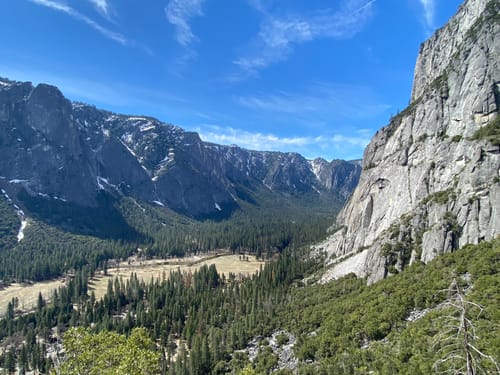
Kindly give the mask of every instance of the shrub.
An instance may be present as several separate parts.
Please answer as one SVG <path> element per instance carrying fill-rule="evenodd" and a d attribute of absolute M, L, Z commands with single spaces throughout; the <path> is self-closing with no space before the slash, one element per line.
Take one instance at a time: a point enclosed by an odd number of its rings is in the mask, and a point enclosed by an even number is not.
<path fill-rule="evenodd" d="M 486 125 L 477 130 L 471 138 L 471 140 L 485 140 L 495 146 L 500 146 L 500 115 L 498 115 Z"/>
<path fill-rule="evenodd" d="M 278 346 L 282 346 L 288 344 L 289 340 L 289 338 L 287 334 L 281 333 L 276 336 L 276 339 Z"/>

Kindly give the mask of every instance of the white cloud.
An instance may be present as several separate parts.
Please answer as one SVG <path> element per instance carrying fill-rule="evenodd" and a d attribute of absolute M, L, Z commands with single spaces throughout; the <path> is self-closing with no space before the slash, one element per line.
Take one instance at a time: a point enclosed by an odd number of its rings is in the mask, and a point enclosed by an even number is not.
<path fill-rule="evenodd" d="M 246 96 L 237 97 L 236 99 L 239 104 L 252 110 L 256 110 L 294 114 L 308 112 L 313 112 L 318 110 L 318 101 L 321 98 L 304 96 L 295 96 L 286 92 L 280 92 L 275 94 L 269 94 Z"/>
<path fill-rule="evenodd" d="M 420 2 L 423 8 L 424 12 L 424 16 L 426 27 L 429 31 L 434 29 L 435 6 L 435 0 L 420 0 Z"/>
<path fill-rule="evenodd" d="M 345 145 L 346 143 L 353 146 L 358 146 L 364 149 L 368 144 L 370 140 L 371 139 L 367 137 L 362 135 L 356 136 L 347 136 L 339 134 L 336 134 L 331 137 L 330 142 L 338 146 L 339 145 Z"/>
<path fill-rule="evenodd" d="M 51 8 L 55 10 L 61 11 L 65 13 L 69 14 L 73 11 L 72 8 L 65 4 L 50 0 L 28 0 L 39 5 L 45 6 Z"/>
<path fill-rule="evenodd" d="M 236 102 L 242 106 L 257 111 L 297 116 L 302 116 L 311 120 L 314 116 L 320 120 L 329 120 L 342 118 L 357 119 L 370 118 L 383 114 L 392 107 L 388 104 L 376 103 L 376 97 L 369 88 L 352 85 L 325 83 L 317 83 L 307 88 L 301 93 L 292 93 L 283 91 L 246 96 L 240 96 L 235 98 Z"/>
<path fill-rule="evenodd" d="M 109 0 L 87 0 L 92 3 L 97 10 L 103 15 L 109 19 L 110 5 L 108 1 Z"/>
<path fill-rule="evenodd" d="M 353 136 L 348 136 L 341 134 L 336 134 L 312 136 L 303 136 L 281 137 L 270 133 L 252 132 L 245 130 L 228 127 L 223 127 L 215 125 L 204 125 L 195 129 L 199 133 L 202 140 L 213 143 L 230 145 L 235 144 L 243 148 L 252 150 L 269 151 L 297 152 L 310 159 L 320 156 L 333 159 L 339 157 L 347 159 L 352 159 L 359 158 L 370 139 L 369 135 L 365 133 L 357 133 Z"/>
<path fill-rule="evenodd" d="M 33 3 L 64 13 L 72 17 L 77 20 L 86 24 L 106 37 L 122 45 L 131 45 L 132 43 L 123 35 L 106 28 L 93 20 L 77 11 L 73 8 L 63 3 L 57 1 L 51 0 L 28 0 Z M 99 3 L 105 3 L 105 1 L 101 0 L 102 1 L 96 0 L 92 2 Z"/>
<path fill-rule="evenodd" d="M 202 15 L 202 5 L 205 0 L 170 0 L 165 9 L 167 20 L 176 28 L 176 39 L 178 43 L 185 47 L 189 46 L 196 38 L 191 29 L 189 22 L 193 17 L 200 16 Z"/>
<path fill-rule="evenodd" d="M 372 13 L 373 3 L 377 0 L 344 0 L 340 9 L 336 10 L 328 9 L 308 14 L 283 17 L 276 17 L 263 12 L 261 2 L 251 2 L 257 10 L 265 14 L 264 20 L 258 34 L 249 48 L 249 53 L 237 58 L 234 62 L 245 73 L 240 78 L 258 75 L 258 71 L 278 62 L 285 60 L 291 53 L 296 45 L 321 38 L 343 39 L 352 37 L 363 28 Z M 238 77 L 230 77 L 235 80 Z"/>

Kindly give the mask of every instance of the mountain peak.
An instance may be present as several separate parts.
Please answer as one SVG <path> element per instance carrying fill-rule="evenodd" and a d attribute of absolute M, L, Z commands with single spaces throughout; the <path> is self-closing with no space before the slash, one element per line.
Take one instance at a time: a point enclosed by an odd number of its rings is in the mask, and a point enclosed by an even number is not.
<path fill-rule="evenodd" d="M 427 86 L 444 73 L 449 63 L 457 52 L 461 51 L 463 42 L 469 37 L 471 30 L 479 20 L 483 17 L 484 13 L 488 6 L 497 7 L 496 11 L 498 15 L 498 1 L 494 0 L 466 0 L 459 8 L 456 14 L 450 19 L 446 25 L 439 29 L 427 40 L 421 44 L 414 72 L 414 78 L 411 99 L 412 102 L 418 99 L 424 92 Z"/>

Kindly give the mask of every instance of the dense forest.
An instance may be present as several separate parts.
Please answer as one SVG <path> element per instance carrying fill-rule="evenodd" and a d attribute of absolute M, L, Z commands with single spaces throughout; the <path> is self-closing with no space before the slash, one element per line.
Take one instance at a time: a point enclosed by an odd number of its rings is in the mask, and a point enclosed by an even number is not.
<path fill-rule="evenodd" d="M 141 250 L 141 256 L 165 258 L 222 249 L 238 253 L 250 253 L 269 258 L 290 246 L 302 246 L 324 236 L 342 202 L 331 201 L 326 205 L 322 199 L 312 196 L 303 198 L 298 206 L 285 199 L 280 205 L 262 198 L 262 206 L 248 204 L 229 218 L 218 221 L 211 220 L 199 221 L 177 214 L 167 209 L 125 197 L 108 201 L 115 216 L 117 211 L 122 219 L 116 228 L 108 228 L 114 234 L 130 229 L 127 236 L 105 237 L 83 230 L 75 230 L 76 221 L 80 222 L 78 226 L 88 228 L 87 223 L 93 222 L 96 216 L 101 220 L 113 221 L 103 213 L 89 210 L 74 212 L 62 202 L 55 211 L 52 207 L 41 207 L 56 216 L 51 220 L 42 214 L 29 217 L 24 239 L 18 243 L 16 236 L 21 224 L 12 203 L 0 197 L 0 266 L 0 280 L 7 282 L 41 281 L 59 277 L 69 271 L 73 272 L 86 265 L 92 269 L 103 268 L 108 259 L 124 259 Z"/>
<path fill-rule="evenodd" d="M 0 249 L 10 248 L 15 245 L 17 232 L 20 226 L 20 221 L 13 208 L 12 203 L 8 197 L 3 192 L 0 195 Z"/>
<path fill-rule="evenodd" d="M 5 350 L 1 358 L 4 368 L 10 371 L 18 365 L 21 373 L 36 368 L 45 373 L 56 365 L 57 373 L 130 373 L 132 364 L 126 356 L 112 356 L 118 343 L 143 364 L 143 373 L 178 374 L 241 374 L 292 373 L 292 369 L 278 369 L 278 358 L 270 343 L 270 335 L 279 331 L 285 332 L 277 336 L 278 346 L 285 346 L 291 337 L 296 339 L 293 350 L 298 360 L 296 371 L 300 374 L 343 374 L 394 373 L 425 374 L 456 369 L 457 374 L 470 361 L 478 373 L 496 373 L 500 349 L 500 314 L 500 238 L 444 255 L 427 264 L 414 264 L 400 273 L 368 287 L 365 280 L 349 276 L 325 285 L 314 284 L 314 275 L 321 267 L 319 262 L 307 258 L 305 249 L 288 247 L 276 261 L 269 263 L 253 277 L 243 280 L 219 274 L 214 266 L 204 267 L 192 274 L 173 273 L 147 283 L 133 275 L 129 280 L 110 279 L 106 295 L 98 301 L 92 291 L 92 268 L 84 266 L 46 302 L 40 295 L 35 312 L 18 315 L 16 300 L 11 301 L 5 318 L 0 321 L 0 334 Z M 252 339 L 258 342 L 256 356 L 250 361 L 246 348 Z M 82 345 L 74 345 L 76 339 Z"/>

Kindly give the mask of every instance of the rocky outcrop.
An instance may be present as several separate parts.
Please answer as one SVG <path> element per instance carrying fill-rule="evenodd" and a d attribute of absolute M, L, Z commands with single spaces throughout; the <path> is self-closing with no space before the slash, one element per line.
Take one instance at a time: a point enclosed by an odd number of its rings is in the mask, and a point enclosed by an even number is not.
<path fill-rule="evenodd" d="M 476 243 L 496 237 L 500 232 L 500 189 L 499 178 L 500 156 L 500 118 L 498 114 L 500 105 L 500 1 L 470 0 L 464 3 L 454 17 L 421 46 L 415 70 L 414 83 L 410 107 L 391 119 L 389 126 L 378 131 L 364 152 L 363 169 L 358 186 L 338 217 L 336 232 L 316 248 L 327 253 L 327 263 L 332 267 L 322 277 L 323 282 L 353 271 L 372 282 L 399 271 L 408 264 L 419 260 L 426 262 L 443 253 L 452 251 L 468 243 Z"/>
<path fill-rule="evenodd" d="M 260 353 L 272 353 L 277 358 L 277 365 L 272 370 L 272 372 L 283 370 L 288 370 L 296 374 L 299 362 L 293 350 L 297 340 L 295 336 L 287 331 L 280 330 L 274 332 L 271 336 L 265 337 L 259 336 L 253 339 L 248 343 L 247 348 L 238 352 L 247 354 L 249 361 L 254 362 L 257 358 Z"/>
<path fill-rule="evenodd" d="M 126 116 L 103 111 L 84 104 L 69 102 L 56 87 L 44 84 L 34 87 L 28 82 L 16 82 L 0 78 L 0 165 L 1 187 L 16 196 L 16 192 L 23 189 L 29 196 L 46 201 L 36 203 L 45 207 L 55 200 L 84 207 L 100 206 L 102 193 L 117 196 L 129 196 L 138 200 L 155 204 L 194 218 L 227 218 L 243 201 L 258 205 L 259 195 L 265 195 L 271 201 L 274 194 L 294 200 L 306 195 L 328 197 L 327 201 L 342 202 L 352 191 L 359 177 L 361 167 L 358 162 L 335 161 L 309 161 L 295 153 L 249 151 L 235 146 L 224 146 L 203 142 L 197 134 L 146 116 Z"/>

